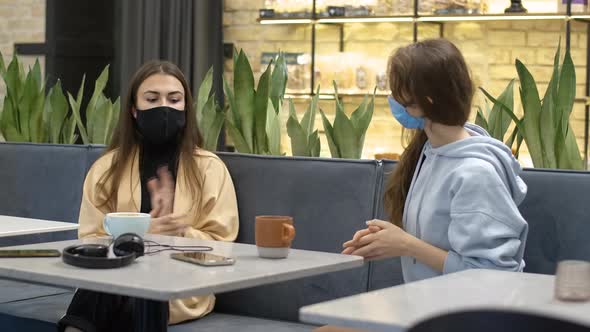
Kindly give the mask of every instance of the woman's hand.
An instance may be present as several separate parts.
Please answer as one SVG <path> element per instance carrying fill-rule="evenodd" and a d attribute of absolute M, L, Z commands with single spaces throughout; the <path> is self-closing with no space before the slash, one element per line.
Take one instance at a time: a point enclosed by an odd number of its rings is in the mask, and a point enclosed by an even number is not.
<path fill-rule="evenodd" d="M 366 229 L 360 230 L 356 232 L 351 240 L 344 243 L 343 246 L 345 248 L 342 252 L 342 254 L 352 254 L 352 252 L 356 250 L 355 244 L 357 244 L 359 239 L 371 233 L 375 233 L 381 230 L 381 228 L 376 226 L 368 226 Z"/>
<path fill-rule="evenodd" d="M 189 225 L 181 221 L 182 218 L 186 217 L 186 215 L 177 215 L 170 214 L 162 216 L 156 218 L 152 217 L 149 228 L 148 233 L 155 234 L 174 236 L 183 236 L 186 229 Z"/>
<path fill-rule="evenodd" d="M 147 182 L 148 189 L 150 193 L 152 211 L 150 213 L 153 219 L 155 218 L 172 214 L 173 210 L 174 200 L 175 184 L 172 176 L 166 165 L 157 170 L 158 177 L 152 179 Z"/>
<path fill-rule="evenodd" d="M 361 256 L 367 259 L 377 259 L 389 257 L 393 257 L 406 256 L 409 251 L 408 247 L 412 236 L 397 226 L 389 222 L 380 220 L 372 220 L 367 222 L 367 229 L 359 231 L 354 235 L 353 239 L 343 244 L 345 248 L 343 253 Z"/>

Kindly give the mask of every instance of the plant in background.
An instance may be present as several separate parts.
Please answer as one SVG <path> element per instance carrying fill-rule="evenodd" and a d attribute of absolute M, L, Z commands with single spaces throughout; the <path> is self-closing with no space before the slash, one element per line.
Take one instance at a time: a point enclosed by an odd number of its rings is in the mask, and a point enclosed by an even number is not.
<path fill-rule="evenodd" d="M 520 143 L 523 139 L 527 146 L 533 162 L 534 167 L 545 168 L 584 169 L 583 163 L 574 133 L 569 123 L 569 118 L 573 107 L 575 96 L 576 80 L 574 66 L 569 50 L 566 50 L 562 66 L 559 65 L 560 53 L 559 45 L 554 58 L 553 73 L 542 100 L 540 98 L 536 83 L 532 75 L 523 63 L 517 59 L 516 67 L 520 82 L 520 95 L 524 116 L 519 120 L 513 112 L 513 106 L 501 97 L 497 99 L 493 97 L 484 89 L 480 88 L 484 95 L 509 116 L 516 125 L 515 129 L 508 142 L 511 147 L 516 137 L 519 141 L 517 151 L 520 147 Z M 511 89 L 512 81 L 507 90 Z"/>
<path fill-rule="evenodd" d="M 485 110 L 478 106 L 478 110 L 476 116 L 475 123 L 485 129 L 493 137 L 501 141 L 504 141 L 504 137 L 512 121 L 512 119 L 509 114 L 502 110 L 501 103 L 493 104 L 491 110 L 486 100 L 485 106 Z M 514 78 L 496 100 L 500 102 L 511 110 L 514 108 L 513 89 L 514 83 Z"/>
<path fill-rule="evenodd" d="M 244 153 L 281 155 L 280 144 L 281 130 L 279 120 L 279 113 L 281 109 L 287 81 L 287 73 L 286 62 L 283 55 L 280 53 L 272 70 L 272 60 L 259 80 L 257 90 L 254 89 L 254 76 L 249 62 L 243 50 L 238 53 L 234 50 L 234 69 L 233 90 L 224 78 L 224 91 L 229 104 L 229 110 L 226 114 L 226 129 L 234 144 L 237 151 Z"/>
<path fill-rule="evenodd" d="M 215 151 L 217 147 L 219 137 L 224 120 L 224 112 L 216 101 L 215 99 L 215 95 L 211 94 L 213 78 L 213 68 L 211 67 L 202 82 L 196 94 L 197 98 L 194 104 L 194 108 L 196 113 L 197 123 L 200 131 L 203 137 L 203 148 L 211 151 Z"/>
<path fill-rule="evenodd" d="M 327 139 L 330 151 L 333 158 L 339 158 L 360 159 L 361 157 L 364 143 L 365 135 L 372 118 L 374 107 L 375 89 L 370 100 L 367 94 L 362 102 L 352 114 L 349 120 L 344 111 L 344 107 L 339 98 L 336 82 L 333 82 L 335 93 L 336 114 L 333 126 L 329 121 L 321 109 L 320 110 Z"/>
<path fill-rule="evenodd" d="M 108 144 L 111 139 L 113 131 L 118 121 L 120 110 L 120 100 L 118 97 L 113 104 L 103 93 L 108 81 L 108 76 L 109 64 L 103 70 L 95 82 L 94 90 L 85 112 L 86 118 L 86 125 L 82 122 L 80 110 L 85 82 L 85 75 L 83 78 L 76 99 L 68 92 L 69 103 L 72 109 L 72 114 L 76 122 L 81 137 L 84 144 Z"/>
<path fill-rule="evenodd" d="M 0 73 L 6 85 L 6 94 L 0 114 L 0 132 L 6 141 L 47 143 L 72 143 L 75 139 L 73 121 L 68 115 L 68 106 L 59 81 L 50 89 L 46 98 L 45 91 L 46 86 L 41 77 L 41 71 L 38 59 L 33 66 L 26 71 L 15 55 L 6 69 L 1 53 L 0 55 Z"/>
<path fill-rule="evenodd" d="M 296 111 L 292 99 L 289 99 L 289 117 L 287 123 L 287 131 L 291 141 L 292 152 L 293 156 L 319 157 L 321 148 L 318 130 L 314 130 L 315 126 L 314 123 L 318 108 L 318 104 L 320 89 L 318 85 L 316 93 L 312 98 L 310 103 L 300 123 L 297 117 Z"/>

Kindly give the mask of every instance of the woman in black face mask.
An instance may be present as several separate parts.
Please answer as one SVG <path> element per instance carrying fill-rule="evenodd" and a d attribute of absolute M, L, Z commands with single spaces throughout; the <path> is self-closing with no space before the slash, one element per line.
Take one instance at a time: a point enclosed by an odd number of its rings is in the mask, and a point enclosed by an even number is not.
<path fill-rule="evenodd" d="M 199 148 L 202 141 L 198 128 L 189 87 L 181 72 L 174 64 L 163 61 L 151 61 L 142 66 L 133 78 L 111 143 L 102 157 L 98 159 L 88 172 L 84 185 L 79 221 L 79 238 L 107 235 L 102 224 L 104 217 L 108 212 L 143 212 L 152 215 L 149 233 L 211 240 L 234 241 L 238 231 L 238 216 L 236 196 L 230 175 L 222 161 L 215 155 Z M 165 330 L 167 325 L 201 317 L 213 310 L 214 299 L 212 295 L 175 300 L 165 304 L 151 303 L 138 299 L 83 290 L 77 290 L 66 314 L 59 323 L 59 329 L 69 331 L 157 331 Z M 142 321 L 139 328 L 142 317 L 148 317 L 149 322 Z"/>

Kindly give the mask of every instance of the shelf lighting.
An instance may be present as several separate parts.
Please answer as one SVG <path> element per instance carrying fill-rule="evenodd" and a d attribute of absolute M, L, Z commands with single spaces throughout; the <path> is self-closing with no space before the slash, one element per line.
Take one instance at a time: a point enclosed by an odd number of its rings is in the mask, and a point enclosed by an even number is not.
<path fill-rule="evenodd" d="M 590 19 L 590 15 L 573 15 L 568 17 L 567 15 L 543 14 L 509 15 L 511 14 L 504 15 L 501 14 L 497 15 L 474 15 L 452 16 L 421 16 L 417 17 L 405 16 L 377 17 L 334 17 L 314 19 L 259 19 L 260 24 L 316 24 L 321 23 L 325 24 L 334 23 L 370 23 L 393 22 L 450 22 L 473 21 L 497 21 L 520 20 L 526 21 L 529 20 L 555 20 L 578 19 Z"/>
<path fill-rule="evenodd" d="M 261 19 L 259 22 L 262 24 L 309 24 L 315 22 L 311 19 Z"/>
<path fill-rule="evenodd" d="M 309 94 L 285 94 L 284 97 L 286 99 L 292 98 L 293 99 L 311 99 L 313 95 Z M 319 97 L 320 100 L 332 100 L 334 99 L 334 95 L 324 94 L 320 94 Z"/>
<path fill-rule="evenodd" d="M 317 20 L 317 23 L 370 23 L 393 22 L 413 22 L 415 18 L 406 16 L 407 17 L 402 16 L 398 17 L 363 17 L 357 18 L 353 17 L 341 18 L 322 18 Z"/>
<path fill-rule="evenodd" d="M 449 16 L 434 16 L 418 17 L 416 20 L 420 22 L 443 22 L 466 21 L 491 21 L 514 20 L 563 20 L 568 17 L 565 15 L 532 15 L 492 15 L 488 16 L 482 15 Z"/>

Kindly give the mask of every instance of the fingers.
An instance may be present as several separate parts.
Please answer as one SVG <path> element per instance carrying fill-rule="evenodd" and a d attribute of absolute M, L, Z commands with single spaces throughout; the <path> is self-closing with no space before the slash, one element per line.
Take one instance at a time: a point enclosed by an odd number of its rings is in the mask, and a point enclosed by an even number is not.
<path fill-rule="evenodd" d="M 386 221 L 375 219 L 366 222 L 367 226 L 376 226 L 382 228 L 380 229 L 384 229 L 392 227 L 394 225 L 391 223 Z"/>
<path fill-rule="evenodd" d="M 369 226 L 368 228 L 370 232 L 375 233 L 380 231 L 381 230 L 383 229 L 377 226 Z"/>
<path fill-rule="evenodd" d="M 156 178 L 150 178 L 147 183 L 148 191 L 153 194 L 159 191 L 160 183 L 160 181 Z"/>
<path fill-rule="evenodd" d="M 149 214 L 153 218 L 155 218 L 159 217 L 162 211 L 162 205 L 160 204 L 154 204 L 154 202 L 152 199 L 152 209 Z M 155 219 L 151 219 L 153 220 Z"/>
<path fill-rule="evenodd" d="M 151 233 L 167 235 L 177 235 L 183 232 L 189 225 L 179 220 L 187 216 L 185 215 L 176 215 L 170 214 L 164 216 L 152 219 L 150 226 Z"/>
<path fill-rule="evenodd" d="M 350 254 L 365 257 L 377 256 L 379 254 L 375 251 L 378 245 L 374 242 L 365 246 L 358 248 Z"/>
<path fill-rule="evenodd" d="M 352 254 L 353 251 L 357 249 L 354 247 L 346 247 L 341 253 L 341 254 L 345 254 L 348 255 Z"/>
<path fill-rule="evenodd" d="M 359 247 L 367 245 L 373 242 L 377 239 L 377 233 L 371 233 L 364 236 L 357 241 L 357 247 Z"/>
<path fill-rule="evenodd" d="M 157 173 L 160 180 L 161 185 L 160 189 L 164 190 L 167 192 L 174 192 L 174 180 L 171 173 L 169 171 L 167 166 L 163 166 L 158 169 Z"/>
<path fill-rule="evenodd" d="M 372 230 L 368 228 L 356 232 L 351 240 L 348 241 L 343 244 L 343 247 L 359 246 L 358 244 L 358 240 L 364 236 L 365 236 L 371 233 L 371 232 L 376 232 L 380 230 L 380 228 L 376 228 L 375 227 L 373 231 Z"/>

